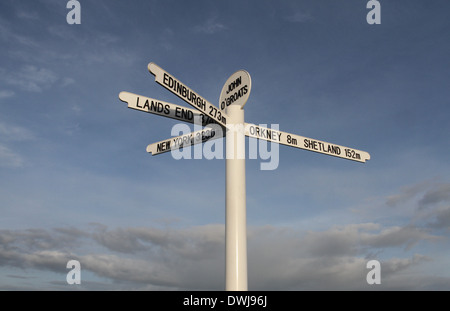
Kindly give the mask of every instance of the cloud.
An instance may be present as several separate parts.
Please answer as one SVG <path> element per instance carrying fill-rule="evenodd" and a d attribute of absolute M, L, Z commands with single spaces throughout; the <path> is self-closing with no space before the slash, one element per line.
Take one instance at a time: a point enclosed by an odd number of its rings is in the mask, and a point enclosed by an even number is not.
<path fill-rule="evenodd" d="M 8 123 L 0 122 L 0 142 L 19 142 L 28 141 L 34 139 L 34 134 L 25 128 Z M 25 162 L 23 157 L 8 146 L 4 144 L 0 143 L 0 167 L 15 168 L 19 168 L 24 166 Z"/>
<path fill-rule="evenodd" d="M 399 193 L 388 196 L 386 202 L 387 205 L 393 207 L 409 202 L 417 196 L 424 191 L 428 189 L 433 185 L 433 181 L 426 181 L 421 183 L 420 183 L 403 187 L 399 192 Z"/>
<path fill-rule="evenodd" d="M 17 154 L 6 146 L 0 144 L 0 167 L 15 168 L 19 168 L 24 166 L 24 159 L 18 154 Z"/>
<path fill-rule="evenodd" d="M 12 25 L 8 22 L 0 18 L 0 40 L 2 40 L 6 42 L 8 42 L 8 47 L 10 47 L 14 44 L 17 43 L 22 46 L 35 48 L 40 47 L 40 44 L 35 40 L 29 37 L 22 35 L 17 32 L 16 32 L 12 29 L 16 29 L 16 27 L 10 26 Z"/>
<path fill-rule="evenodd" d="M 419 206 L 420 208 L 424 208 L 443 202 L 450 202 L 450 183 L 445 183 L 438 185 L 433 189 L 430 190 L 426 192 L 419 202 Z"/>
<path fill-rule="evenodd" d="M 0 100 L 3 99 L 11 97 L 15 95 L 16 94 L 12 91 L 8 90 L 1 90 L 0 93 Z"/>
<path fill-rule="evenodd" d="M 48 69 L 44 68 L 39 68 L 33 65 L 24 65 L 16 72 L 9 73 L 4 71 L 5 70 L 0 71 L 2 75 L 2 80 L 6 83 L 13 86 L 19 87 L 21 90 L 31 92 L 40 92 L 51 87 L 58 79 L 58 76 L 52 71 Z"/>
<path fill-rule="evenodd" d="M 195 26 L 194 29 L 195 32 L 207 34 L 214 34 L 223 30 L 227 29 L 227 27 L 221 23 L 217 21 L 217 17 L 212 17 L 208 19 L 207 18 L 206 22 L 200 25 Z"/>
<path fill-rule="evenodd" d="M 110 282 L 110 288 L 194 290 L 199 289 L 222 290 L 224 286 L 225 229 L 223 225 L 214 224 L 187 228 L 152 228 L 138 227 L 109 229 L 105 225 L 98 224 L 85 230 L 70 228 L 15 230 L 0 230 L 0 268 L 16 267 L 24 269 L 22 275 L 16 271 L 7 273 L 19 278 L 28 278 L 26 271 L 31 269 L 56 272 L 65 281 L 66 262 L 73 259 L 80 261 L 82 269 Z M 399 228 L 383 228 L 379 225 L 368 223 L 332 228 L 326 231 L 302 233 L 290 228 L 267 226 L 248 228 L 249 285 L 254 290 L 302 290 L 355 289 L 368 288 L 365 278 L 368 271 L 366 267 L 368 247 L 382 248 L 394 245 L 406 246 L 411 241 L 427 240 L 429 236 L 417 233 L 408 239 L 403 237 L 406 233 Z M 404 275 L 409 269 L 431 259 L 419 253 L 410 258 L 393 257 L 381 261 L 383 277 L 395 281 L 399 271 Z M 399 283 L 397 288 L 410 288 L 411 284 Z M 105 288 L 105 283 L 97 285 Z M 63 281 L 60 288 L 65 289 Z M 51 286 L 57 286 L 53 280 Z"/>
<path fill-rule="evenodd" d="M 62 87 L 65 87 L 75 83 L 75 80 L 72 78 L 66 77 L 62 79 L 61 84 Z"/>
<path fill-rule="evenodd" d="M 34 139 L 34 135 L 32 132 L 25 128 L 11 124 L 2 122 L 0 122 L 0 140 L 9 141 L 25 141 Z"/>
<path fill-rule="evenodd" d="M 310 254 L 316 257 L 325 257 L 329 258 L 343 256 L 362 256 L 368 253 L 368 250 L 402 247 L 409 249 L 416 244 L 423 241 L 437 240 L 439 237 L 429 234 L 426 230 L 409 225 L 404 227 L 394 226 L 395 227 L 381 228 L 380 224 L 368 223 L 363 224 L 353 224 L 342 226 L 337 226 L 322 232 L 308 232 L 302 242 L 304 246 Z"/>
<path fill-rule="evenodd" d="M 436 228 L 440 229 L 443 228 L 450 229 L 450 205 L 446 207 L 437 209 L 434 214 L 434 220 L 428 223 L 427 226 L 431 228 Z"/>
<path fill-rule="evenodd" d="M 410 225 L 404 227 L 396 226 L 384 229 L 378 234 L 363 234 L 361 242 L 373 247 L 379 248 L 394 247 L 403 247 L 407 250 L 411 249 L 414 245 L 421 241 L 429 241 L 438 239 L 439 237 L 431 235 L 423 229 Z"/>
<path fill-rule="evenodd" d="M 399 192 L 399 193 L 388 196 L 386 200 L 386 204 L 391 207 L 397 207 L 401 205 L 411 206 L 416 206 L 420 210 L 431 209 L 440 203 L 450 202 L 450 183 L 441 182 L 436 180 L 429 180 L 416 184 L 403 187 Z"/>

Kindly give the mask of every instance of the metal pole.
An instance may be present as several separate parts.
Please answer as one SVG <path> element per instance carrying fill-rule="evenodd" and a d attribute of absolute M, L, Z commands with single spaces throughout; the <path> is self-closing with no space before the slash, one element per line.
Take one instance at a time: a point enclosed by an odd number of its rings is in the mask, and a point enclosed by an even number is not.
<path fill-rule="evenodd" d="M 247 291 L 248 287 L 247 282 L 247 249 L 246 242 L 247 238 L 246 233 L 246 195 L 245 172 L 245 143 L 244 120 L 244 111 L 241 106 L 231 105 L 226 109 L 227 117 L 226 152 L 226 236 L 226 291 Z"/>

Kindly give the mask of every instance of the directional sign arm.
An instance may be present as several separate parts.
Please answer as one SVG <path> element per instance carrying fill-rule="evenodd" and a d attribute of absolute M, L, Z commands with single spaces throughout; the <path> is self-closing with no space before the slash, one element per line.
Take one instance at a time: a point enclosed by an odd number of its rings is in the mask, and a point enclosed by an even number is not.
<path fill-rule="evenodd" d="M 245 132 L 246 136 L 269 141 L 289 146 L 333 156 L 364 163 L 368 160 L 370 160 L 370 154 L 366 152 L 347 147 L 334 144 L 305 137 L 298 135 L 267 128 L 253 124 L 245 123 Z"/>
<path fill-rule="evenodd" d="M 211 127 L 205 127 L 204 129 L 175 137 L 170 138 L 156 143 L 150 144 L 147 147 L 147 152 L 152 154 L 153 156 L 156 155 L 194 145 L 208 141 L 218 139 L 223 137 L 223 129 L 216 124 L 214 129 L 214 125 Z"/>
<path fill-rule="evenodd" d="M 162 101 L 128 92 L 121 92 L 119 95 L 120 100 L 127 103 L 129 108 L 166 117 L 190 123 L 195 123 L 204 125 L 216 123 L 216 121 L 204 114 L 199 112 L 198 110 Z"/>
<path fill-rule="evenodd" d="M 197 93 L 181 82 L 176 78 L 158 66 L 154 63 L 148 63 L 148 69 L 155 77 L 155 81 L 182 99 L 192 106 L 213 119 L 222 126 L 226 126 L 226 114 L 213 105 Z"/>

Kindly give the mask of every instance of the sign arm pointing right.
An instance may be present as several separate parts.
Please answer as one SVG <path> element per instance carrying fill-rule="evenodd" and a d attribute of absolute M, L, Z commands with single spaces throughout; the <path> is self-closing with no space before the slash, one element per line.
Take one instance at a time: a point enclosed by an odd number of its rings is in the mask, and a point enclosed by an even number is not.
<path fill-rule="evenodd" d="M 320 153 L 345 159 L 364 163 L 368 160 L 370 160 L 370 154 L 367 152 L 318 140 L 277 130 L 267 128 L 253 124 L 245 123 L 245 136 L 261 139 L 288 146 Z"/>

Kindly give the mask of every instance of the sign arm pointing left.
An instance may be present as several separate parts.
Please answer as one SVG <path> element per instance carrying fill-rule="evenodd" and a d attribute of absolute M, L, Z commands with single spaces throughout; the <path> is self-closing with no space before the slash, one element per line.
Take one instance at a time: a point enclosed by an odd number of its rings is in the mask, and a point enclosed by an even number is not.
<path fill-rule="evenodd" d="M 121 92 L 119 95 L 120 100 L 127 103 L 129 108 L 166 117 L 190 123 L 197 123 L 200 117 L 202 125 L 217 123 L 213 119 L 195 109 L 190 108 L 170 103 L 147 97 L 135 94 L 128 92 Z"/>
<path fill-rule="evenodd" d="M 214 120 L 219 124 L 226 127 L 226 121 L 227 117 L 225 113 L 213 105 L 197 93 L 184 84 L 154 63 L 148 63 L 148 69 L 155 77 L 155 81 L 170 91 L 201 112 L 205 114 Z"/>
<path fill-rule="evenodd" d="M 146 149 L 149 154 L 150 152 L 153 156 L 174 150 L 177 150 L 186 147 L 206 142 L 206 141 L 218 139 L 223 137 L 223 132 L 218 125 L 213 125 L 210 127 L 206 127 L 200 130 L 161 141 L 154 143 L 148 145 Z"/>

